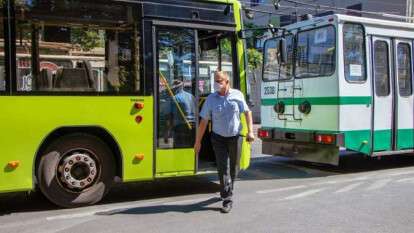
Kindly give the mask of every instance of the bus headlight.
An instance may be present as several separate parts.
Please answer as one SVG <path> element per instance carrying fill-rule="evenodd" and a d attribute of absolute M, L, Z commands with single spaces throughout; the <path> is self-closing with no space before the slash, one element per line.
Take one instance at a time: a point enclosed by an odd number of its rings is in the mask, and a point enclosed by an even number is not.
<path fill-rule="evenodd" d="M 278 103 L 274 105 L 274 111 L 279 114 L 283 114 L 285 111 L 285 103 L 282 101 L 278 101 Z"/>
<path fill-rule="evenodd" d="M 304 114 L 309 114 L 311 111 L 311 104 L 307 101 L 305 101 L 301 103 L 298 107 L 299 111 Z"/>

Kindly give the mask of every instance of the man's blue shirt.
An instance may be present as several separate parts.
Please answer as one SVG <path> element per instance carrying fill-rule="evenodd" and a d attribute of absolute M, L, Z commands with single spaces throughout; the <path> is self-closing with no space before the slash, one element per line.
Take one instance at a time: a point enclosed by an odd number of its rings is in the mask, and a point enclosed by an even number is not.
<path fill-rule="evenodd" d="M 201 117 L 206 120 L 212 120 L 213 132 L 224 137 L 230 137 L 239 135 L 242 129 L 242 126 L 240 120 L 240 114 L 251 110 L 249 108 L 247 105 L 243 95 L 239 90 L 233 89 L 230 88 L 228 93 L 224 96 L 220 96 L 218 92 L 213 93 L 208 96 L 206 101 L 200 113 Z"/>

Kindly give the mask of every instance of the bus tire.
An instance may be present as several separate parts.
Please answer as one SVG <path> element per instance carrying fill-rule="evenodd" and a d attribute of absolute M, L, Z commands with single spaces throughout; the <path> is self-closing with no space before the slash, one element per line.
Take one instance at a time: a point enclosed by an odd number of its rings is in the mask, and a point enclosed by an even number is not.
<path fill-rule="evenodd" d="M 51 143 L 47 148 L 38 165 L 37 172 L 39 183 L 39 187 L 42 192 L 50 201 L 59 206 L 67 208 L 71 208 L 95 204 L 103 198 L 113 184 L 116 170 L 113 154 L 107 145 L 98 137 L 87 134 L 76 133 L 60 137 Z"/>

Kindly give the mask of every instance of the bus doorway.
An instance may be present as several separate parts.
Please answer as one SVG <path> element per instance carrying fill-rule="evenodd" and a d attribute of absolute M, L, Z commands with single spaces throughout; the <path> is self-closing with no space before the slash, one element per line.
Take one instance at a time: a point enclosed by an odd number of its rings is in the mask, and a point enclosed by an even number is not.
<path fill-rule="evenodd" d="M 173 28 L 159 25 L 156 29 L 157 57 L 157 77 L 158 81 L 157 102 L 157 129 L 156 169 L 155 167 L 157 177 L 190 175 L 196 173 L 215 171 L 215 156 L 210 141 L 210 126 L 203 139 L 203 146 L 198 156 L 195 155 L 193 150 L 199 119 L 199 113 L 207 96 L 213 92 L 214 78 L 214 71 L 219 70 L 227 71 L 233 84 L 233 57 L 234 38 L 229 33 L 212 30 L 201 30 L 185 28 Z"/>

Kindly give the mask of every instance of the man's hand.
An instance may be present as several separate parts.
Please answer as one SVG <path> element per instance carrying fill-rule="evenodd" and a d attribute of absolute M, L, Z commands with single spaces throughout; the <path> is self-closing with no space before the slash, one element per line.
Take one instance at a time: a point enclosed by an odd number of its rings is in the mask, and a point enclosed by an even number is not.
<path fill-rule="evenodd" d="M 250 143 L 252 143 L 255 139 L 255 137 L 253 133 L 251 132 L 250 131 L 247 135 L 246 140 Z"/>
<path fill-rule="evenodd" d="M 195 142 L 194 146 L 194 150 L 196 154 L 198 154 L 201 148 L 201 143 L 199 142 Z"/>

